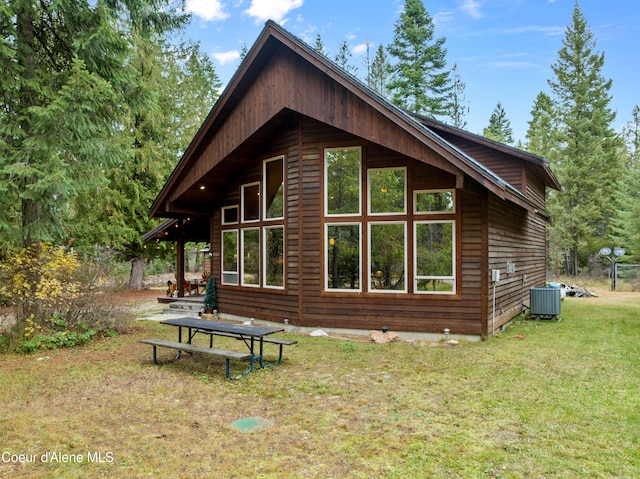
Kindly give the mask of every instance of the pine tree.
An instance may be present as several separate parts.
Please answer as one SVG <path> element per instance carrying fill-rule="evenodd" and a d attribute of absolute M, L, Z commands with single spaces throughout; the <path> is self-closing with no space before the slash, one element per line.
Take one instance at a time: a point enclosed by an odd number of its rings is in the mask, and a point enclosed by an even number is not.
<path fill-rule="evenodd" d="M 526 136 L 527 142 L 525 146 L 526 150 L 539 156 L 545 157 L 549 156 L 557 144 L 555 137 L 555 128 L 554 107 L 551 98 L 543 92 L 540 92 L 536 98 L 531 114 L 532 119 L 528 122 L 529 126 Z"/>
<path fill-rule="evenodd" d="M 451 125 L 457 128 L 465 129 L 467 122 L 464 117 L 470 110 L 465 94 L 466 84 L 462 80 L 458 71 L 457 63 L 454 63 L 452 70 L 453 79 L 451 91 L 449 97 L 448 112 L 448 116 L 451 120 Z"/>
<path fill-rule="evenodd" d="M 358 68 L 350 64 L 350 60 L 352 55 L 351 51 L 346 41 L 343 41 L 340 46 L 339 50 L 334 59 L 337 64 L 343 69 L 351 74 L 355 74 Z"/>
<path fill-rule="evenodd" d="M 387 47 L 388 54 L 397 61 L 392 66 L 392 76 L 387 86 L 392 95 L 392 100 L 396 105 L 427 116 L 436 117 L 446 116 L 449 93 L 451 89 L 449 71 L 445 70 L 446 60 L 445 37 L 434 39 L 434 25 L 421 0 L 405 0 L 404 9 L 395 25 L 393 42 Z"/>
<path fill-rule="evenodd" d="M 513 144 L 514 142 L 512 130 L 510 123 L 506 116 L 506 113 L 500 101 L 499 100 L 491 115 L 489 121 L 489 125 L 483 130 L 483 136 L 498 142 L 508 144 Z"/>
<path fill-rule="evenodd" d="M 551 231 L 558 244 L 552 245 L 565 252 L 567 274 L 576 275 L 581 267 L 586 265 L 589 257 L 609 242 L 608 236 L 611 232 L 611 222 L 617 210 L 616 195 L 621 164 L 621 141 L 611 126 L 615 118 L 615 112 L 609 108 L 611 81 L 603 77 L 604 54 L 595 52 L 596 42 L 576 1 L 573 12 L 572 23 L 567 29 L 556 63 L 551 66 L 556 78 L 548 82 L 556 100 L 557 136 L 558 147 L 549 155 L 565 193 L 549 197 L 549 209 L 555 215 Z"/>
<path fill-rule="evenodd" d="M 211 275 L 208 280 L 204 300 L 204 312 L 208 314 L 212 313 L 215 310 L 217 310 L 217 294 L 215 278 Z"/>
<path fill-rule="evenodd" d="M 630 261 L 636 263 L 640 262 L 640 108 L 637 104 L 632 110 L 632 120 L 627 123 L 622 131 L 627 144 L 627 159 L 626 164 L 621 173 L 620 187 L 618 197 L 620 208 L 614 226 L 614 244 L 625 248 Z"/>
<path fill-rule="evenodd" d="M 324 42 L 322 40 L 320 33 L 318 33 L 316 37 L 316 40 L 314 45 L 314 49 L 319 53 L 325 56 L 327 56 L 327 52 L 325 48 Z"/>
<path fill-rule="evenodd" d="M 379 45 L 374 58 L 370 66 L 366 80 L 369 87 L 371 88 L 379 94 L 386 97 L 388 92 L 386 86 L 388 81 L 390 66 L 383 46 Z"/>

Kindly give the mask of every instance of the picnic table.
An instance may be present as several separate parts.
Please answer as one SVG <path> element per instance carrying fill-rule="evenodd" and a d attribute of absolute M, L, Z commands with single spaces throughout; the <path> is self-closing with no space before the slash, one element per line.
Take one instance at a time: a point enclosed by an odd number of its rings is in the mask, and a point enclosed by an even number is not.
<path fill-rule="evenodd" d="M 237 379 L 251 372 L 256 360 L 262 368 L 270 367 L 281 363 L 282 359 L 283 346 L 297 343 L 297 341 L 278 338 L 271 338 L 266 336 L 285 330 L 281 327 L 259 326 L 240 324 L 226 321 L 212 320 L 190 317 L 183 317 L 163 321 L 159 323 L 178 327 L 178 343 L 154 338 L 141 340 L 141 342 L 153 345 L 153 357 L 154 363 L 158 364 L 156 350 L 157 346 L 178 349 L 176 359 L 180 358 L 182 351 L 202 353 L 224 357 L 226 361 L 226 375 L 228 379 Z M 213 348 L 213 336 L 231 337 L 243 342 L 247 348 L 247 352 L 232 351 Z M 264 359 L 264 343 L 280 345 L 278 361 L 267 363 Z M 249 359 L 249 368 L 244 372 L 233 377 L 230 372 L 230 360 L 245 360 Z M 209 335 L 209 348 L 191 344 L 194 336 L 199 333 Z M 187 329 L 187 334 L 183 336 L 183 328 Z"/>

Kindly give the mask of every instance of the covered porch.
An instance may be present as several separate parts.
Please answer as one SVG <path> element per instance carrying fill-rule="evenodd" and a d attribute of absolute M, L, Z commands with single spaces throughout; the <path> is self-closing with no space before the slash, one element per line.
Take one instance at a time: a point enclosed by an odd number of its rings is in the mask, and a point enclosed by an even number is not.
<path fill-rule="evenodd" d="M 145 234 L 142 238 L 144 244 L 155 242 L 174 242 L 176 250 L 176 271 L 175 284 L 166 286 L 169 292 L 163 298 L 158 298 L 160 302 L 169 303 L 179 300 L 183 301 L 189 299 L 201 302 L 206 288 L 206 280 L 202 277 L 189 277 L 185 274 L 186 262 L 185 246 L 189 243 L 209 243 L 209 215 L 199 215 L 194 217 L 180 218 L 171 218 L 164 221 L 156 227 Z M 207 247 L 199 250 L 199 254 L 203 255 L 203 273 L 211 274 L 211 258 L 208 246 Z"/>

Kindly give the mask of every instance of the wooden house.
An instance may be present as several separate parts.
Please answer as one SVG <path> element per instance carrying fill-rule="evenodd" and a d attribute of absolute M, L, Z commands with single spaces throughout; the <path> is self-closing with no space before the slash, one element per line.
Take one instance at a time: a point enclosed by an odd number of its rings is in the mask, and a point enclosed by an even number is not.
<path fill-rule="evenodd" d="M 386 327 L 395 331 L 462 334 L 485 338 L 524 309 L 530 287 L 545 284 L 546 223 L 545 188 L 561 189 L 544 159 L 398 108 L 279 26 L 269 21 L 150 208 L 150 216 L 169 220 L 145 236 L 145 240 L 175 239 L 180 247 L 186 241 L 206 239 L 210 244 L 212 272 L 216 280 L 220 313 L 310 327 L 368 330 Z M 499 281 L 492 281 L 492 270 L 499 270 Z"/>

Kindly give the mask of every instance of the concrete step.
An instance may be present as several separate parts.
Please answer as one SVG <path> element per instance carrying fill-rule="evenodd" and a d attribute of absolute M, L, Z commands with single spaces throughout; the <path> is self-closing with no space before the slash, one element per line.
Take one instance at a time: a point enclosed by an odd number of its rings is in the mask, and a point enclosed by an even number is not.
<path fill-rule="evenodd" d="M 203 307 L 203 303 L 197 302 L 188 302 L 176 301 L 169 304 L 169 308 L 165 308 L 162 312 L 170 314 L 175 314 L 181 312 L 199 312 Z"/>

